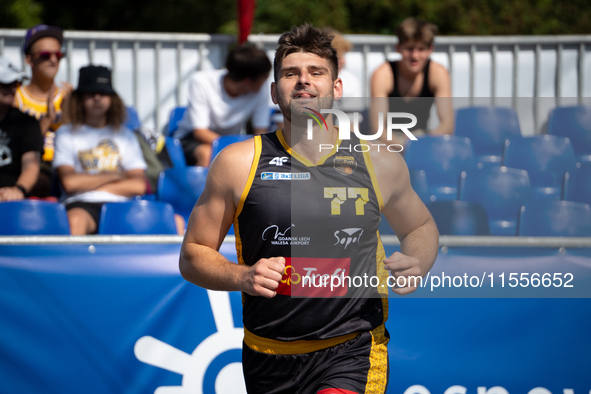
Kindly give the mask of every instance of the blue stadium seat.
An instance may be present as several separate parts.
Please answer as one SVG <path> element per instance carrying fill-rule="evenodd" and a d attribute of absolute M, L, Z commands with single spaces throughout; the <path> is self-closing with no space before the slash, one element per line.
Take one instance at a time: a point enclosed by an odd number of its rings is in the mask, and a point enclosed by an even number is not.
<path fill-rule="evenodd" d="M 503 162 L 504 166 L 527 170 L 536 198 L 560 199 L 562 192 L 562 186 L 564 174 L 577 168 L 572 146 L 568 138 L 549 135 L 542 135 L 531 137 L 512 137 L 506 141 Z"/>
<path fill-rule="evenodd" d="M 204 189 L 208 169 L 205 167 L 200 167 L 188 166 L 190 167 L 173 168 L 167 169 L 160 173 L 159 177 L 157 195 L 159 201 L 163 201 L 171 204 L 177 214 L 181 215 L 187 222 L 194 205 Z"/>
<path fill-rule="evenodd" d="M 107 203 L 102 206 L 100 220 L 98 228 L 98 234 L 137 234 L 146 235 L 169 234 L 177 234 L 174 217 L 174 212 L 171 205 L 163 202 L 140 200 L 133 200 L 127 202 Z"/>
<path fill-rule="evenodd" d="M 431 201 L 448 200 L 453 200 L 457 198 L 458 185 L 461 172 L 475 168 L 475 164 L 472 147 L 469 138 L 447 135 L 443 136 L 426 136 L 414 141 L 409 141 L 405 149 L 405 159 L 410 170 L 424 170 L 427 178 Z"/>
<path fill-rule="evenodd" d="M 411 186 L 417 194 L 425 204 L 431 202 L 431 196 L 429 192 L 428 182 L 427 179 L 426 174 L 424 170 L 409 170 Z"/>
<path fill-rule="evenodd" d="M 582 166 L 582 167 L 571 172 L 567 172 L 564 179 L 563 200 L 591 204 L 591 166 Z"/>
<path fill-rule="evenodd" d="M 65 208 L 62 204 L 50 202 L 34 200 L 21 200 L 23 201 L 0 202 L 0 216 L 2 219 L 2 224 L 0 227 L 0 235 L 70 235 L 69 224 Z"/>
<path fill-rule="evenodd" d="M 536 200 L 522 207 L 520 215 L 517 235 L 524 236 L 568 236 L 591 237 L 591 207 L 587 204 L 568 201 L 550 200 Z"/>
<path fill-rule="evenodd" d="M 384 215 L 382 213 L 381 218 L 381 220 L 379 226 L 379 231 L 380 235 L 395 235 L 394 231 L 393 230 L 388 223 Z"/>
<path fill-rule="evenodd" d="M 231 144 L 253 138 L 253 135 L 228 135 L 224 136 L 221 136 L 212 142 L 212 151 L 211 160 L 213 163 L 213 160 L 221 150 Z"/>
<path fill-rule="evenodd" d="M 490 235 L 487 215 L 485 209 L 479 204 L 465 201 L 453 200 L 451 201 L 436 201 L 428 205 L 428 207 L 437 225 L 440 235 Z"/>
<path fill-rule="evenodd" d="M 126 127 L 133 131 L 139 128 L 141 125 L 137 112 L 135 108 L 131 106 L 127 106 L 126 108 L 127 110 L 127 114 L 125 124 Z"/>
<path fill-rule="evenodd" d="M 182 146 L 179 140 L 172 137 L 165 137 L 165 144 L 171 163 L 173 167 L 186 167 L 186 161 L 183 150 Z"/>
<path fill-rule="evenodd" d="M 182 119 L 187 108 L 188 107 L 175 107 L 171 112 L 170 114 L 168 127 L 167 132 L 167 136 L 172 136 L 174 132 L 178 129 L 178 124 Z"/>
<path fill-rule="evenodd" d="M 550 113 L 548 121 L 548 134 L 567 137 L 571 140 L 577 160 L 581 162 L 591 162 L 591 107 L 587 106 L 576 106 L 574 107 L 560 107 L 556 108 Z"/>
<path fill-rule="evenodd" d="M 517 115 L 513 108 L 497 107 L 489 106 L 491 107 L 475 107 L 460 109 L 456 111 L 455 125 L 455 135 L 469 138 L 472 144 L 475 156 L 477 161 L 486 165 L 500 166 L 503 152 L 504 143 L 507 138 L 514 136 L 520 136 L 521 132 Z"/>
<path fill-rule="evenodd" d="M 521 207 L 533 198 L 533 192 L 527 171 L 518 169 L 503 167 L 486 167 L 482 169 L 462 173 L 460 184 L 459 199 L 480 204 L 486 209 L 491 235 L 515 236 L 517 232 L 517 221 Z"/>

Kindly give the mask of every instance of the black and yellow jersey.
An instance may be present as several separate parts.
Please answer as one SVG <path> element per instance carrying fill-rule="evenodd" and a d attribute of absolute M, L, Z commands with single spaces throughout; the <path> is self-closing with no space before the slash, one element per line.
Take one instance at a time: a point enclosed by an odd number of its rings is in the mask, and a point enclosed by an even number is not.
<path fill-rule="evenodd" d="M 338 343 L 363 331 L 370 331 L 382 325 L 387 317 L 387 287 L 384 287 L 387 273 L 383 267 L 384 253 L 378 231 L 383 203 L 369 155 L 355 136 L 349 141 L 340 141 L 315 165 L 290 149 L 280 131 L 255 137 L 255 155 L 247 184 L 242 194 L 234 222 L 238 260 L 240 264 L 252 265 L 262 258 L 285 257 L 287 261 L 284 277 L 275 297 L 271 299 L 243 294 L 243 315 L 246 344 L 257 343 L 261 346 L 281 346 L 279 341 L 298 342 L 304 352 L 330 346 L 332 338 Z M 313 288 L 309 281 L 315 275 L 319 286 L 322 275 L 331 275 L 366 278 L 365 283 L 358 281 L 330 292 L 330 280 L 325 288 Z M 308 341 L 319 341 L 329 346 L 316 347 Z M 371 276 L 376 278 L 370 285 L 368 280 Z M 308 289 L 303 281 L 307 276 Z"/>

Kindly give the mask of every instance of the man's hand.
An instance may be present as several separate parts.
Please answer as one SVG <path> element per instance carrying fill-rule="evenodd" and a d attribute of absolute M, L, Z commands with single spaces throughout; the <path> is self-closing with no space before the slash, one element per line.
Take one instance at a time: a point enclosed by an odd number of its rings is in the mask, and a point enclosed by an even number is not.
<path fill-rule="evenodd" d="M 270 299 L 276 295 L 276 291 L 283 276 L 285 268 L 285 258 L 281 257 L 273 257 L 268 259 L 263 258 L 247 270 L 244 279 L 245 288 L 244 291 L 250 295 L 255 296 L 262 296 Z"/>
<path fill-rule="evenodd" d="M 405 255 L 399 252 L 396 252 L 384 260 L 384 266 L 396 280 L 396 283 L 407 284 L 403 287 L 394 286 L 392 289 L 395 294 L 404 295 L 414 292 L 417 288 L 417 286 L 420 282 L 418 278 L 422 276 L 419 260 L 413 257 Z M 406 280 L 402 279 L 399 280 L 400 276 L 406 278 Z M 410 277 L 417 277 L 416 279 Z"/>
<path fill-rule="evenodd" d="M 0 201 L 14 201 L 23 200 L 25 197 L 21 190 L 19 188 L 15 187 L 2 187 L 4 188 L 0 188 Z"/>

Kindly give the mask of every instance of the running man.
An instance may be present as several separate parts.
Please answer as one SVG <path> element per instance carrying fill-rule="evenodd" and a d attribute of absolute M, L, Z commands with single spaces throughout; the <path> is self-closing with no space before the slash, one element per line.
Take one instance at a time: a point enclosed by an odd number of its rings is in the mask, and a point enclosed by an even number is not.
<path fill-rule="evenodd" d="M 346 264 L 350 273 L 365 272 L 383 278 L 389 274 L 395 277 L 425 276 L 434 263 L 438 247 L 438 232 L 429 212 L 410 186 L 408 170 L 401 156 L 386 150 L 365 152 L 319 151 L 320 144 L 338 145 L 345 150 L 361 142 L 355 137 L 341 141 L 330 117 L 326 117 L 326 129 L 315 126 L 312 140 L 307 139 L 305 129 L 297 122 L 303 108 L 332 108 L 333 101 L 342 96 L 342 81 L 337 77 L 338 61 L 330 36 L 307 24 L 283 34 L 279 40 L 274 63 L 274 82 L 271 87 L 272 100 L 279 105 L 284 117 L 284 129 L 229 146 L 220 153 L 210 167 L 206 186 L 191 215 L 180 255 L 180 270 L 185 280 L 212 290 L 243 292 L 243 315 L 245 334 L 243 349 L 243 367 L 247 390 L 251 393 L 385 393 L 388 379 L 387 331 L 384 326 L 388 312 L 388 303 L 383 291 L 376 297 L 359 298 L 333 297 L 292 297 L 295 263 L 302 260 L 322 264 Z M 401 250 L 386 258 L 377 230 L 382 212 L 401 240 Z M 235 229 L 238 264 L 228 261 L 218 251 L 232 223 Z M 335 237 L 354 228 L 361 232 L 352 244 L 335 242 Z M 393 293 L 405 295 L 417 289 L 413 286 L 392 288 Z"/>

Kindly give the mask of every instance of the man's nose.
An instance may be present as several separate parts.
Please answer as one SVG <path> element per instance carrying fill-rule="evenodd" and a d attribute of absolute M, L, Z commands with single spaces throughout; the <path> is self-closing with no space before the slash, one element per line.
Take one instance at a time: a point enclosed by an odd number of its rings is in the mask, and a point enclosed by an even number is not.
<path fill-rule="evenodd" d="M 309 85 L 309 76 L 307 72 L 301 72 L 298 79 L 298 84 L 307 85 Z"/>

